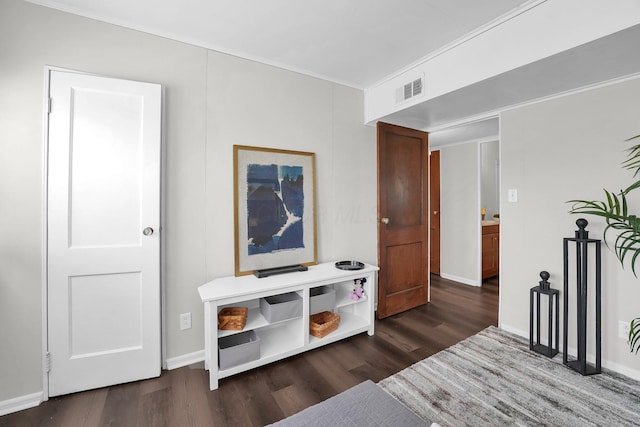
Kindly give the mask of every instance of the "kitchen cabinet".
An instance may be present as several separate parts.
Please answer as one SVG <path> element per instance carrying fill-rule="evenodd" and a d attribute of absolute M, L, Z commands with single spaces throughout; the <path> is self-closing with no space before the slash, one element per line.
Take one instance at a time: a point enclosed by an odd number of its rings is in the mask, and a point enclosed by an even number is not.
<path fill-rule="evenodd" d="M 499 224 L 487 225 L 482 226 L 482 278 L 485 279 L 493 277 L 499 274 Z"/>

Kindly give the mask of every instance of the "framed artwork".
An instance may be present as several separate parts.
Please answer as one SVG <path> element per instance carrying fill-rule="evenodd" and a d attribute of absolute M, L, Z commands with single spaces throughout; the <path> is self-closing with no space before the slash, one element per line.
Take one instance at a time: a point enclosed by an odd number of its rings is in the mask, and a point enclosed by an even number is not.
<path fill-rule="evenodd" d="M 306 265 L 317 264 L 315 201 L 315 153 L 234 145 L 234 202 L 235 234 L 235 275 L 238 276 L 252 273 L 257 270 L 301 264 Z"/>

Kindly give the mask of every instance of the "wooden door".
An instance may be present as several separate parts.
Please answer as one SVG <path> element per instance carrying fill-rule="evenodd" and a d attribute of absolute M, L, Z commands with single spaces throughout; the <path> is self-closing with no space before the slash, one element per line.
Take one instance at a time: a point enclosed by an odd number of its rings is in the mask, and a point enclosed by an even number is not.
<path fill-rule="evenodd" d="M 429 186 L 430 198 L 430 271 L 434 274 L 440 275 L 440 150 L 429 152 L 430 164 L 429 174 L 430 176 L 430 184 Z"/>
<path fill-rule="evenodd" d="M 161 368 L 160 322 L 160 195 L 161 123 L 161 86 L 154 84 L 128 81 L 53 70 L 50 75 L 50 104 L 48 144 L 47 211 L 47 275 L 48 351 L 50 356 L 49 395 L 53 396 L 158 376 Z"/>
<path fill-rule="evenodd" d="M 378 226 L 379 248 L 378 317 L 383 318 L 423 304 L 428 302 L 429 265 L 428 254 L 428 133 L 379 122 L 377 127 L 378 153 L 378 212 L 380 220 Z"/>

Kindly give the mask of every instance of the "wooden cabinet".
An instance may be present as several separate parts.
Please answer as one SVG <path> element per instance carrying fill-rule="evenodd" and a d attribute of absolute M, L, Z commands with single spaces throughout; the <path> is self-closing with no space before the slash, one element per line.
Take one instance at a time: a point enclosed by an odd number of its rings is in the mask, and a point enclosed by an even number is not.
<path fill-rule="evenodd" d="M 219 379 L 229 376 L 364 332 L 374 335 L 374 303 L 376 292 L 378 267 L 367 265 L 362 270 L 346 271 L 337 269 L 334 263 L 324 263 L 309 267 L 308 271 L 291 273 L 261 278 L 253 276 L 229 277 L 219 278 L 199 287 L 198 291 L 204 304 L 205 352 L 205 368 L 209 370 L 210 390 L 217 389 Z M 313 310 L 310 306 L 310 298 L 319 293 L 314 291 L 318 287 L 328 287 L 335 292 L 335 302 L 332 311 L 340 315 L 340 322 L 337 330 L 321 338 L 309 335 L 309 317 Z M 220 370 L 218 356 L 219 340 L 246 331 L 254 331 L 259 340 L 259 358 Z M 262 315 L 260 307 L 260 299 L 287 293 L 297 293 L 302 301 L 302 315 L 288 319 L 271 323 Z M 217 319 L 219 311 L 226 307 L 241 306 L 249 308 L 246 324 L 243 331 L 218 330 Z M 364 279 L 364 297 L 354 299 L 351 295 L 355 279 Z"/>
<path fill-rule="evenodd" d="M 499 275 L 499 225 L 486 225 L 488 226 L 482 226 L 482 278 L 484 279 Z"/>

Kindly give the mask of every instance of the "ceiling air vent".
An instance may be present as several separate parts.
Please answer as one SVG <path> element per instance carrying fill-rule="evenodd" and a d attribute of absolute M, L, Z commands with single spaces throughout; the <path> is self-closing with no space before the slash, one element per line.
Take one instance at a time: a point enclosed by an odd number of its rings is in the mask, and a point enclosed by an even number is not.
<path fill-rule="evenodd" d="M 412 83 L 413 88 L 412 95 L 412 96 L 416 96 L 422 94 L 422 78 L 415 80 Z"/>
<path fill-rule="evenodd" d="M 406 100 L 412 97 L 413 96 L 412 87 L 412 83 L 409 83 L 404 85 L 404 100 Z"/>
<path fill-rule="evenodd" d="M 396 103 L 402 102 L 419 95 L 423 94 L 423 78 L 421 78 L 414 80 L 411 82 L 407 83 L 400 87 L 396 89 Z"/>

